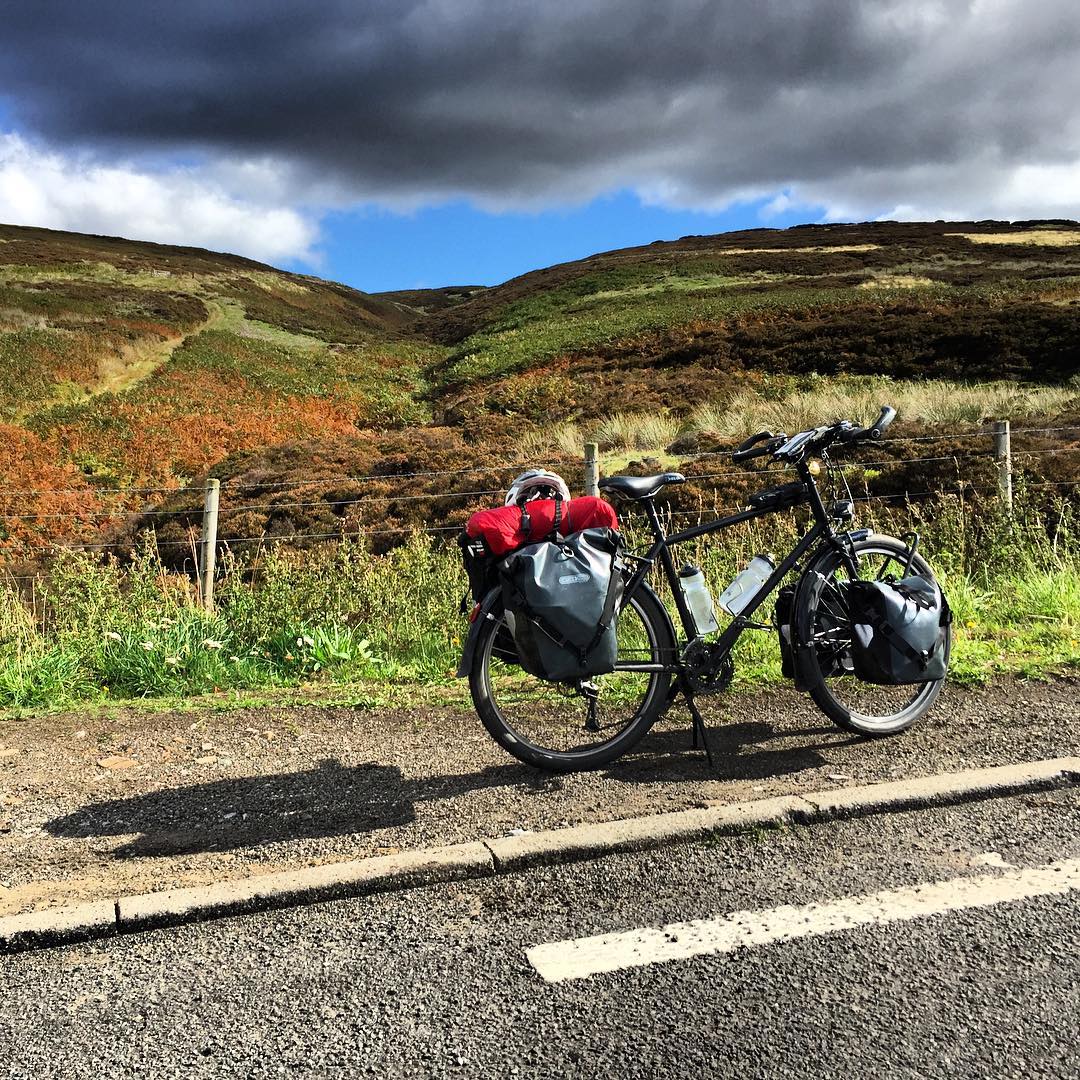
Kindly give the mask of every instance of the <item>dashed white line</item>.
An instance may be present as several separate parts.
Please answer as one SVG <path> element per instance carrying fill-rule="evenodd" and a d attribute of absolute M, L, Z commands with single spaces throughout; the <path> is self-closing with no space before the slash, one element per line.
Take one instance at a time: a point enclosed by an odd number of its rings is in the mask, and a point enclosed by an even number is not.
<path fill-rule="evenodd" d="M 548 982 L 561 982 L 644 965 L 720 953 L 860 927 L 917 919 L 1080 889 L 1080 858 L 1004 873 L 965 877 L 803 906 L 786 905 L 766 910 L 737 912 L 715 919 L 673 923 L 661 928 L 647 928 L 537 945 L 526 951 L 533 968 Z"/>

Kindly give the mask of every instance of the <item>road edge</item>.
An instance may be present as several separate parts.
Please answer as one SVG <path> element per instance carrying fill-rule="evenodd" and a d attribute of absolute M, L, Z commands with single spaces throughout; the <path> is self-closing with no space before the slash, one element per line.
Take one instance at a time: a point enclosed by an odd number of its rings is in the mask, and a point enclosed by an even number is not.
<path fill-rule="evenodd" d="M 0 955 L 9 954 L 230 916 L 507 873 L 542 864 L 564 863 L 706 839 L 711 836 L 942 806 L 1080 785 L 1080 757 L 1064 757 L 932 776 L 743 802 L 483 840 L 256 876 L 206 885 L 130 896 L 110 897 L 62 908 L 0 917 Z"/>

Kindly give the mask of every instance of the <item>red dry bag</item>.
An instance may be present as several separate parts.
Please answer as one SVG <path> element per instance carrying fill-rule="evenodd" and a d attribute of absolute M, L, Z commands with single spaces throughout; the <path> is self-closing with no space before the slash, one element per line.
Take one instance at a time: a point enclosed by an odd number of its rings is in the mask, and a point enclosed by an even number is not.
<path fill-rule="evenodd" d="M 618 528 L 617 514 L 608 503 L 598 497 L 584 496 L 561 503 L 557 514 L 557 500 L 539 499 L 530 501 L 521 506 L 514 505 L 478 511 L 469 518 L 465 533 L 471 538 L 481 540 L 491 556 L 502 556 L 528 543 L 540 540 L 554 532 L 558 517 L 558 532 L 565 536 L 585 529 L 601 527 Z"/>

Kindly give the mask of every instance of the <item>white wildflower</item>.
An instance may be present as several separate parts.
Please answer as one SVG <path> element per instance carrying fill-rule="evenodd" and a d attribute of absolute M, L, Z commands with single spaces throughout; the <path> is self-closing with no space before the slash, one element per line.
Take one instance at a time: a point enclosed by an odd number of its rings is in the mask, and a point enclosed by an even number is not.
<path fill-rule="evenodd" d="M 171 667 L 175 667 L 179 665 L 181 661 L 179 656 L 171 656 L 164 659 L 164 664 Z"/>
<path fill-rule="evenodd" d="M 112 641 L 119 642 L 123 639 L 120 634 L 114 631 L 105 631 L 105 637 Z"/>
<path fill-rule="evenodd" d="M 211 650 L 219 650 L 223 648 L 223 642 L 213 639 L 207 639 L 202 642 L 204 647 Z"/>
<path fill-rule="evenodd" d="M 141 648 L 146 651 L 153 651 L 154 647 L 155 647 L 153 643 L 149 641 L 143 641 L 141 644 Z"/>

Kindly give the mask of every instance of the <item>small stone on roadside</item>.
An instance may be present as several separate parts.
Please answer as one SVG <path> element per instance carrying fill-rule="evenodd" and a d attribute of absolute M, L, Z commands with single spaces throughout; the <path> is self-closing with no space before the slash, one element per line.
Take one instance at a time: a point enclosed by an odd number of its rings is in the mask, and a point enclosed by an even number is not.
<path fill-rule="evenodd" d="M 214 755 L 200 757 L 195 759 L 195 764 L 202 765 L 208 765 L 218 763 L 218 758 Z"/>
<path fill-rule="evenodd" d="M 970 861 L 973 866 L 984 866 L 1003 869 L 1013 869 L 1014 865 L 1004 860 L 998 852 L 994 851 L 990 851 L 973 856 Z"/>
<path fill-rule="evenodd" d="M 849 775 L 841 773 L 830 773 L 826 775 L 826 779 L 833 781 L 846 781 L 852 779 Z"/>
<path fill-rule="evenodd" d="M 138 761 L 129 757 L 119 756 L 114 755 L 99 759 L 97 763 L 99 767 L 112 771 L 119 771 L 137 767 L 139 763 Z"/>

